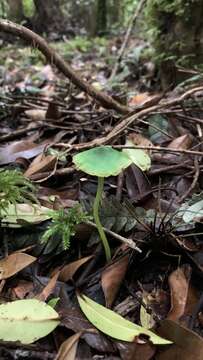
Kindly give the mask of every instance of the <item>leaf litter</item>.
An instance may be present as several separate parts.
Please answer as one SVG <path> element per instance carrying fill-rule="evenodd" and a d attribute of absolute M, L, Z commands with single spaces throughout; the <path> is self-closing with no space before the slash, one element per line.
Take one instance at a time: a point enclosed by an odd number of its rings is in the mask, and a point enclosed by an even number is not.
<path fill-rule="evenodd" d="M 34 348 L 29 348 L 29 357 L 37 349 L 42 349 L 58 359 L 80 359 L 83 347 L 91 358 L 101 356 L 127 360 L 174 359 L 200 360 L 203 355 L 202 332 L 202 289 L 201 284 L 203 264 L 202 247 L 202 154 L 199 142 L 201 133 L 194 119 L 186 122 L 188 114 L 201 121 L 202 109 L 185 96 L 180 102 L 172 103 L 176 92 L 168 92 L 163 95 L 158 91 L 150 92 L 148 86 L 142 93 L 140 89 L 147 80 L 142 76 L 132 85 L 129 81 L 128 90 L 136 94 L 128 97 L 132 114 L 158 104 L 158 108 L 135 121 L 126 124 L 120 133 L 123 118 L 115 111 L 105 109 L 100 102 L 95 103 L 84 93 L 72 86 L 71 93 L 67 92 L 67 83 L 61 75 L 55 73 L 49 65 L 31 66 L 26 75 L 22 76 L 19 61 L 13 71 L 6 69 L 9 81 L 2 86 L 0 100 L 5 109 L 0 114 L 1 119 L 0 148 L 0 166 L 4 169 L 16 168 L 37 187 L 33 198 L 23 203 L 10 204 L 2 214 L 1 223 L 2 244 L 0 254 L 1 303 L 0 308 L 1 340 L 12 341 L 14 348 L 27 349 L 25 344 L 34 343 Z M 107 144 L 122 152 L 127 164 L 117 171 L 111 172 L 105 180 L 99 215 L 111 248 L 112 260 L 106 263 L 98 231 L 81 216 L 82 222 L 75 220 L 63 227 L 71 239 L 69 249 L 64 248 L 60 229 L 53 226 L 52 211 L 62 211 L 69 214 L 80 204 L 80 212 L 93 218 L 93 203 L 96 192 L 96 178 L 88 175 L 74 166 L 73 157 L 96 146 Z M 93 62 L 85 73 L 93 78 L 104 77 L 103 67 L 106 61 L 94 55 L 98 65 L 96 70 Z M 48 243 L 42 243 L 45 231 L 49 231 Z M 136 248 L 129 248 L 125 238 L 133 241 Z M 104 165 L 115 164 L 115 160 L 108 158 Z M 95 158 L 92 162 L 99 167 L 102 162 Z M 4 189 L 0 189 L 0 204 L 4 195 Z M 29 255 L 20 250 L 29 246 Z M 131 76 L 129 72 L 123 75 L 125 80 Z M 200 100 L 203 94 L 201 89 L 198 93 Z M 170 104 L 167 108 L 163 105 L 167 100 Z M 43 312 L 42 319 L 36 316 Z M 123 238 L 122 246 L 118 236 Z M 120 312 L 122 321 L 117 317 Z"/>

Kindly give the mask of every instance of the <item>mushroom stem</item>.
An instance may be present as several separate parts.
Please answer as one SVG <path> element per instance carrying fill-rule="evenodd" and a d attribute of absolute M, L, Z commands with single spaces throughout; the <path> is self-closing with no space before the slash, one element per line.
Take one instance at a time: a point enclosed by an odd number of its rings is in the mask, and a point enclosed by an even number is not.
<path fill-rule="evenodd" d="M 103 244 L 107 261 L 111 260 L 111 253 L 108 241 L 104 232 L 103 227 L 100 221 L 99 214 L 99 207 L 101 202 L 103 189 L 104 185 L 104 178 L 102 177 L 98 177 L 98 183 L 96 196 L 94 201 L 93 210 L 93 214 L 95 222 L 97 226 L 97 229 L 98 231 Z"/>

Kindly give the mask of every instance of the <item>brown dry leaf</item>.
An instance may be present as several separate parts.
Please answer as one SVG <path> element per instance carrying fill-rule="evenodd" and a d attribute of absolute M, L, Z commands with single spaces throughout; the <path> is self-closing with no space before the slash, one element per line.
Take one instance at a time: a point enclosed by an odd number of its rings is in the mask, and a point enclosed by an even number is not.
<path fill-rule="evenodd" d="M 56 360 L 75 360 L 76 356 L 77 348 L 80 337 L 82 333 L 83 332 L 79 332 L 75 334 L 62 343 L 60 347 L 57 355 L 55 359 Z"/>
<path fill-rule="evenodd" d="M 132 133 L 128 136 L 128 140 L 132 141 L 133 144 L 139 146 L 144 146 L 149 147 L 153 146 L 153 143 L 151 141 L 140 134 L 134 133 Z M 150 150 L 146 150 L 145 149 L 146 153 L 150 153 Z"/>
<path fill-rule="evenodd" d="M 127 105 L 134 107 L 146 105 L 150 106 L 156 103 L 160 99 L 161 95 L 159 94 L 151 95 L 147 92 L 145 92 L 136 95 L 131 98 L 130 97 L 129 104 Z"/>
<path fill-rule="evenodd" d="M 33 293 L 34 286 L 33 282 L 30 281 L 20 280 L 17 285 L 13 289 L 12 287 L 12 291 L 14 298 L 23 299 L 26 297 L 28 297 L 28 294 Z"/>
<path fill-rule="evenodd" d="M 23 141 L 14 142 L 8 145 L 1 147 L 0 148 L 0 165 L 8 164 L 9 163 L 13 162 L 17 159 L 20 158 L 24 158 L 29 159 L 34 157 L 40 154 L 44 151 L 46 144 L 36 144 L 31 141 L 27 140 L 23 140 Z"/>
<path fill-rule="evenodd" d="M 40 109 L 30 109 L 25 111 L 25 115 L 26 115 L 33 121 L 41 121 L 45 120 L 46 116 L 46 110 Z"/>
<path fill-rule="evenodd" d="M 123 342 L 117 342 L 117 346 L 119 350 L 121 358 L 124 360 L 148 360 L 152 359 L 156 351 L 156 347 L 148 342 L 142 344 L 135 342 L 131 343 Z"/>
<path fill-rule="evenodd" d="M 181 268 L 179 268 L 170 274 L 169 279 L 168 278 L 170 288 L 171 296 L 171 308 L 166 318 L 174 321 L 178 321 L 184 314 L 187 301 L 189 285 L 190 277 L 191 273 L 191 269 L 188 265 Z"/>
<path fill-rule="evenodd" d="M 57 157 L 52 155 L 49 155 L 41 154 L 36 158 L 34 159 L 24 174 L 26 177 L 30 177 L 35 174 L 44 172 L 45 171 L 53 170 L 54 167 L 57 161 Z"/>
<path fill-rule="evenodd" d="M 163 336 L 170 340 L 174 343 L 168 347 L 164 347 L 164 350 L 157 354 L 155 358 L 157 360 L 203 360 L 203 339 L 199 335 L 188 329 L 171 320 L 164 320 L 161 324 L 161 326 L 158 331 L 159 335 Z"/>
<path fill-rule="evenodd" d="M 64 266 L 60 272 L 59 276 L 59 280 L 65 282 L 73 278 L 74 275 L 79 268 L 88 261 L 93 258 L 93 255 L 85 257 L 73 262 L 68 264 Z"/>
<path fill-rule="evenodd" d="M 91 329 L 96 331 L 94 332 L 84 332 L 83 336 L 82 337 L 91 348 L 95 349 L 100 352 L 105 353 L 105 352 L 112 353 L 116 351 L 115 345 L 107 336 L 100 332 L 96 329 L 93 326 L 84 316 L 78 309 L 72 307 L 70 308 L 65 308 L 63 305 L 59 311 L 61 318 L 61 324 L 67 328 L 70 329 L 75 332 L 87 330 Z"/>
<path fill-rule="evenodd" d="M 176 149 L 178 150 L 182 149 L 186 150 L 190 148 L 192 144 L 192 136 L 190 134 L 186 134 L 179 137 L 178 137 L 172 141 L 168 144 L 168 148 Z"/>
<path fill-rule="evenodd" d="M 4 259 L 0 260 L 0 280 L 6 279 L 14 275 L 23 269 L 31 264 L 35 261 L 36 261 L 36 257 L 34 257 L 30 255 L 23 253 L 21 253 L 17 252 L 19 253 L 14 253 L 10 255 Z"/>
<path fill-rule="evenodd" d="M 111 307 L 115 299 L 122 282 L 125 276 L 127 270 L 129 259 L 129 255 L 127 255 L 122 257 L 109 266 L 102 272 L 101 279 L 102 288 L 104 292 L 107 307 Z"/>
<path fill-rule="evenodd" d="M 46 300 L 54 290 L 60 273 L 60 270 L 58 270 L 51 278 L 48 283 L 44 288 L 41 293 L 35 296 L 35 300 L 36 299 L 40 301 L 46 301 Z"/>

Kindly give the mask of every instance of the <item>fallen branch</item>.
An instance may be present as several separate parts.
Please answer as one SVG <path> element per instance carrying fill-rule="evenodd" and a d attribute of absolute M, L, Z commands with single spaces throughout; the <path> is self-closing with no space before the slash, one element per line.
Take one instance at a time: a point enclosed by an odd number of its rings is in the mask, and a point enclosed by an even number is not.
<path fill-rule="evenodd" d="M 75 72 L 70 65 L 69 66 L 57 52 L 52 48 L 48 44 L 43 38 L 34 32 L 23 26 L 4 19 L 0 19 L 0 31 L 6 32 L 19 37 L 27 41 L 31 46 L 40 50 L 49 62 L 57 67 L 60 72 L 64 74 L 68 79 L 80 89 L 84 91 L 93 98 L 99 102 L 104 108 L 113 109 L 119 113 L 124 114 L 130 112 L 130 108 L 121 104 L 108 95 L 103 92 L 97 90 L 91 85 L 77 74 Z"/>
<path fill-rule="evenodd" d="M 86 143 L 69 145 L 64 143 L 55 144 L 56 146 L 60 146 L 71 149 L 79 150 L 92 147 L 99 146 L 110 143 L 114 139 L 122 134 L 127 127 L 131 126 L 131 124 L 138 122 L 140 118 L 142 118 L 160 109 L 164 109 L 181 103 L 187 98 L 191 96 L 194 92 L 203 91 L 203 85 L 195 88 L 191 89 L 184 93 L 180 96 L 158 104 L 151 106 L 147 108 L 134 110 L 122 119 L 121 118 L 121 122 L 116 125 L 105 137 L 97 138 L 92 141 Z M 188 150 L 187 152 L 185 149 L 185 153 L 189 153 L 195 155 L 202 155 L 202 152 L 192 151 Z M 159 151 L 161 147 L 154 149 Z M 175 152 L 174 149 L 169 149 L 168 151 L 174 150 L 172 151 Z M 149 148 L 152 150 L 154 148 Z M 165 151 L 167 151 L 167 147 L 166 149 Z M 161 149 L 164 150 L 165 148 Z"/>

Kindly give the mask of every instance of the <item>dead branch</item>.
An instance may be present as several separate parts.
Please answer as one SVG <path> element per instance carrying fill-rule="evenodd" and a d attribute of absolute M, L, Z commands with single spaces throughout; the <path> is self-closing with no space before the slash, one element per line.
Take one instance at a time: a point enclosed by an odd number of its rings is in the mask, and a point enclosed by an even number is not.
<path fill-rule="evenodd" d="M 203 91 L 203 86 L 198 86 L 200 87 L 193 88 L 187 91 L 178 97 L 160 103 L 143 109 L 141 108 L 136 109 L 127 115 L 123 117 L 119 123 L 105 136 L 100 138 L 97 138 L 92 141 L 86 143 L 69 145 L 62 143 L 55 145 L 63 146 L 67 148 L 78 150 L 89 148 L 96 146 L 99 146 L 110 143 L 114 139 L 122 134 L 127 127 L 131 126 L 131 124 L 138 122 L 142 118 L 158 110 L 168 108 L 168 107 L 180 104 L 194 93 L 199 91 Z M 202 155 L 202 153 L 198 152 L 193 153 L 193 155 Z"/>
<path fill-rule="evenodd" d="M 75 85 L 80 89 L 99 102 L 105 108 L 114 110 L 121 114 L 125 114 L 129 112 L 130 108 L 121 104 L 108 95 L 103 92 L 97 90 L 91 85 L 77 74 L 75 72 L 70 65 L 69 66 L 57 52 L 52 48 L 48 44 L 43 38 L 34 32 L 23 26 L 4 19 L 0 19 L 0 31 L 6 32 L 19 37 L 27 41 L 32 47 L 36 48 L 42 52 L 51 65 L 55 65 L 58 69 L 61 72 Z"/>

